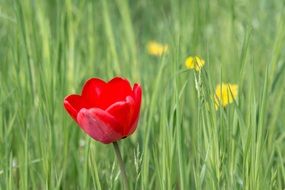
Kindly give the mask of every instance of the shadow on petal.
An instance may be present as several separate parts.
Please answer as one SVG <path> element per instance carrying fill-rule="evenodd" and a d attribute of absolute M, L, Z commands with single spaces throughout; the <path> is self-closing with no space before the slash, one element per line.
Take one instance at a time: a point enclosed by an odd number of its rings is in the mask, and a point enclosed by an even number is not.
<path fill-rule="evenodd" d="M 103 110 L 96 108 L 87 109 L 83 108 L 84 109 L 81 109 L 77 116 L 77 120 L 80 127 L 90 136 L 94 139 L 103 143 L 107 144 L 112 142 L 117 141 L 123 138 L 123 134 L 117 130 L 122 128 L 114 118 L 109 114 Z"/>

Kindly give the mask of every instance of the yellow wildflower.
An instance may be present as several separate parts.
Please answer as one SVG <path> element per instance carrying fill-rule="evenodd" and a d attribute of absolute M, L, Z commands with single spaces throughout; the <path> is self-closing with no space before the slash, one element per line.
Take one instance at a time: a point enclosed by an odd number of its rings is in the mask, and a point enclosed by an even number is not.
<path fill-rule="evenodd" d="M 236 100 L 238 93 L 238 85 L 234 84 L 226 83 L 222 83 L 220 86 L 220 84 L 216 86 L 214 101 L 215 99 L 215 105 L 216 111 L 220 105 L 224 107 L 231 103 L 235 100 Z"/>
<path fill-rule="evenodd" d="M 161 44 L 155 41 L 151 41 L 149 42 L 148 42 L 147 46 L 147 50 L 150 55 L 157 56 L 161 56 L 166 53 L 168 52 L 168 45 L 164 44 Z"/>
<path fill-rule="evenodd" d="M 185 62 L 185 66 L 189 69 L 195 69 L 196 71 L 200 71 L 200 69 L 204 66 L 205 62 L 205 61 L 198 56 L 193 56 L 195 57 L 190 56 L 186 58 Z"/>

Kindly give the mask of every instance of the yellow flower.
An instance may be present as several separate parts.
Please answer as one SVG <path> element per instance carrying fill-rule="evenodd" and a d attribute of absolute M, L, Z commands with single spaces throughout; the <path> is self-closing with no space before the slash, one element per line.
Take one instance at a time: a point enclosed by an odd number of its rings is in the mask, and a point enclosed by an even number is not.
<path fill-rule="evenodd" d="M 205 62 L 204 60 L 197 56 L 194 57 L 190 56 L 186 58 L 185 62 L 185 66 L 189 69 L 195 69 L 196 71 L 200 71 L 200 69 L 204 66 Z"/>
<path fill-rule="evenodd" d="M 220 86 L 220 84 L 216 86 L 215 92 L 215 96 L 214 98 L 215 102 L 215 106 L 216 110 L 217 110 L 219 106 L 223 106 L 224 107 L 231 103 L 235 100 L 236 100 L 238 93 L 238 85 L 234 84 L 226 83 L 222 83 Z"/>
<path fill-rule="evenodd" d="M 147 50 L 150 55 L 156 56 L 160 56 L 168 52 L 168 45 L 164 44 L 161 44 L 155 41 L 152 41 L 148 42 L 147 46 Z"/>

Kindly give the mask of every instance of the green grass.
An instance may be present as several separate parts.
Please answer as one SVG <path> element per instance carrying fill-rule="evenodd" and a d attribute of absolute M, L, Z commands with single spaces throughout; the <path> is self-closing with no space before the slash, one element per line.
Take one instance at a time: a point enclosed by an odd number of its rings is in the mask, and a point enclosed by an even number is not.
<path fill-rule="evenodd" d="M 263 189 L 285 189 L 285 183 L 285 57 L 285 5 L 283 0 L 190 0 L 142 0 L 138 1 L 124 0 L 48 0 L 0 0 L 0 189 L 10 190 L 19 189 L 123 189 L 113 147 L 96 142 L 83 133 L 63 108 L 63 100 L 66 95 L 73 93 L 79 93 L 84 82 L 91 77 L 100 77 L 107 81 L 118 74 L 133 81 L 141 83 L 143 90 L 143 101 L 139 125 L 134 135 L 119 142 L 132 189 L 226 189 L 244 189 L 248 190 Z M 239 87 L 238 100 L 224 109 L 215 110 L 213 100 L 215 86 L 221 82 L 237 83 Z M 146 43 L 150 40 L 156 40 L 169 45 L 169 53 L 161 57 L 151 57 L 146 50 Z M 207 62 L 200 75 L 191 70 L 185 70 L 184 61 L 188 55 L 200 55 Z M 196 86 L 195 77 L 200 79 Z"/>

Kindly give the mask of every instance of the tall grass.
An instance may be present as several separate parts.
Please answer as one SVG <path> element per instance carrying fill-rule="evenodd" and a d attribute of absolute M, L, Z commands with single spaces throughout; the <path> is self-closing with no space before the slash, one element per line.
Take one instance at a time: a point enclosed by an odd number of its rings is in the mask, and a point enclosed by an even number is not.
<path fill-rule="evenodd" d="M 85 0 L 0 0 L 0 178 L 0 189 L 123 189 L 119 176 L 119 170 L 112 147 L 95 142 L 81 131 L 63 109 L 63 99 L 67 94 L 80 92 L 81 87 L 85 80 L 91 77 L 100 77 L 106 80 L 118 75 L 128 78 L 133 82 L 140 82 L 143 88 L 143 102 L 139 127 L 133 136 L 119 142 L 132 189 L 285 189 L 285 183 L 285 97 L 285 18 L 285 3 L 281 0 L 207 0 L 203 1 L 195 0 L 188 1 L 178 0 L 144 0 L 138 1 L 118 0 L 114 1 L 106 0 L 91 1 Z M 239 87 L 238 100 L 223 109 L 215 110 L 214 103 L 214 87 L 221 82 L 237 83 Z M 169 52 L 161 57 L 151 57 L 145 49 L 148 40 L 156 40 L 169 45 Z M 185 69 L 184 60 L 189 55 L 200 55 L 207 63 L 200 73 Z"/>

